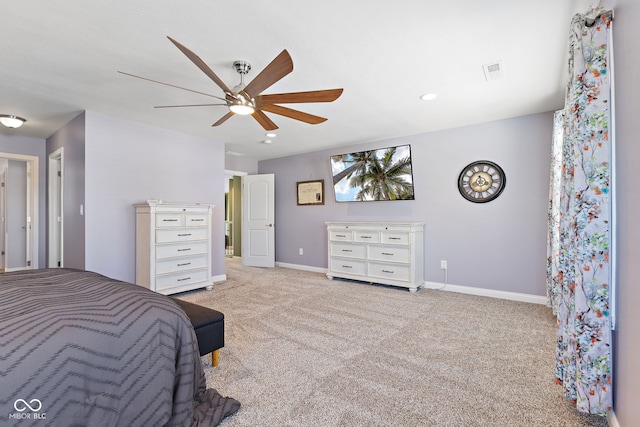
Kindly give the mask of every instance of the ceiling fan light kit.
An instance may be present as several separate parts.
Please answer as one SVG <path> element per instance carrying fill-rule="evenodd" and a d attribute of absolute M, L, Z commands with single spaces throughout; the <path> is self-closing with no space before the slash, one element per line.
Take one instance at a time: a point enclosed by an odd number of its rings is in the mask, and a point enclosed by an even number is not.
<path fill-rule="evenodd" d="M 9 128 L 18 128 L 23 125 L 26 121 L 26 119 L 14 115 L 10 115 L 0 114 L 0 123 L 6 127 Z"/>
<path fill-rule="evenodd" d="M 249 99 L 247 95 L 242 91 L 236 93 L 235 99 L 228 99 L 229 104 L 228 107 L 230 111 L 236 114 L 243 115 L 249 115 L 255 113 L 255 102 L 253 99 Z"/>
<path fill-rule="evenodd" d="M 243 60 L 238 60 L 233 63 L 234 68 L 240 75 L 241 79 L 240 84 L 230 89 L 200 57 L 185 46 L 170 37 L 167 38 L 224 92 L 224 98 L 134 75 L 122 72 L 120 73 L 145 80 L 219 99 L 225 103 L 211 104 L 199 104 L 160 106 L 155 108 L 211 106 L 226 106 L 230 111 L 211 126 L 219 126 L 235 114 L 242 115 L 250 115 L 267 131 L 272 131 L 279 128 L 264 112 L 268 112 L 311 124 L 320 124 L 328 119 L 286 107 L 278 104 L 332 102 L 342 95 L 343 89 L 318 90 L 312 91 L 274 94 L 262 94 L 262 92 L 293 71 L 293 62 L 286 48 L 254 78 L 250 83 L 245 86 L 244 77 L 251 69 L 251 64 Z"/>

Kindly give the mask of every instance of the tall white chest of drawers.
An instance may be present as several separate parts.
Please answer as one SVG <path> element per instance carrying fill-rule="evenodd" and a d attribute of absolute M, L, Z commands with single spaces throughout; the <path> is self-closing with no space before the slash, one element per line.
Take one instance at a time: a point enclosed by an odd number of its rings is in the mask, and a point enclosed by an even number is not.
<path fill-rule="evenodd" d="M 383 222 L 326 222 L 328 235 L 328 269 L 327 276 L 330 280 L 335 277 L 405 287 L 414 293 L 424 282 L 424 222 Z"/>
<path fill-rule="evenodd" d="M 201 288 L 212 289 L 211 258 L 211 216 L 213 205 L 193 204 L 177 204 L 148 202 L 135 205 L 136 211 L 136 284 L 166 295 Z"/>

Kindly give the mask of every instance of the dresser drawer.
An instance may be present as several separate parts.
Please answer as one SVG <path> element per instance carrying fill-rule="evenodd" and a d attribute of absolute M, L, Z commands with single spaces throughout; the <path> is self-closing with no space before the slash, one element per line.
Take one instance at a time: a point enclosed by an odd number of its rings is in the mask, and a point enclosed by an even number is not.
<path fill-rule="evenodd" d="M 156 243 L 161 243 L 178 242 L 200 240 L 208 240 L 208 232 L 207 228 L 184 228 L 182 229 L 170 229 L 156 230 Z"/>
<path fill-rule="evenodd" d="M 161 260 L 156 262 L 156 274 L 160 275 L 164 274 L 196 269 L 202 268 L 206 268 L 208 264 L 207 262 L 208 254 L 203 254 L 198 256 L 185 258 Z"/>
<path fill-rule="evenodd" d="M 410 281 L 410 267 L 407 265 L 389 264 L 374 262 L 370 262 L 369 265 L 368 275 L 375 278 L 379 278 L 402 281 Z"/>
<path fill-rule="evenodd" d="M 202 270 L 190 271 L 177 274 L 173 274 L 156 277 L 156 290 L 160 291 L 172 288 L 191 284 L 201 282 L 207 283 L 208 279 L 207 270 L 203 268 Z M 202 285 L 206 287 L 206 284 Z"/>
<path fill-rule="evenodd" d="M 156 246 L 156 260 L 174 257 L 181 257 L 208 253 L 207 246 L 208 248 L 207 242 L 193 242 L 195 243 L 186 242 L 181 244 L 161 245 Z"/>
<path fill-rule="evenodd" d="M 366 245 L 357 245 L 346 243 L 340 243 L 332 242 L 330 245 L 330 250 L 331 256 L 335 256 L 353 258 L 364 258 L 366 253 Z"/>
<path fill-rule="evenodd" d="M 179 227 L 184 226 L 184 215 L 181 213 L 175 212 L 168 212 L 164 213 L 156 213 L 156 227 L 160 228 L 161 227 Z"/>
<path fill-rule="evenodd" d="M 333 241 L 342 241 L 351 242 L 352 240 L 352 232 L 350 231 L 341 231 L 331 230 L 330 233 L 330 240 Z"/>
<path fill-rule="evenodd" d="M 334 258 L 330 258 L 330 271 L 336 273 L 345 273 L 355 275 L 366 276 L 366 263 L 365 261 L 346 259 Z"/>
<path fill-rule="evenodd" d="M 402 232 L 381 232 L 382 236 L 381 243 L 390 244 L 396 244 L 409 245 L 409 234 Z"/>
<path fill-rule="evenodd" d="M 208 215 L 203 213 L 202 214 L 198 213 L 186 213 L 185 216 L 185 225 L 189 227 L 190 226 L 204 226 L 208 225 Z"/>
<path fill-rule="evenodd" d="M 369 246 L 369 259 L 379 261 L 389 261 L 406 263 L 410 263 L 410 248 L 407 246 Z"/>
<path fill-rule="evenodd" d="M 373 243 L 379 243 L 380 239 L 380 234 L 377 232 L 356 231 L 354 234 L 354 242 Z"/>

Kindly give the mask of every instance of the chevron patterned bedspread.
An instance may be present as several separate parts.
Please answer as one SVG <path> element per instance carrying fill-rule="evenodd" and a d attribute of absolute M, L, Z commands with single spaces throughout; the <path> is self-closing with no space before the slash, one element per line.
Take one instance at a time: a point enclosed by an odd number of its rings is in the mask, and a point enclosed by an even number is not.
<path fill-rule="evenodd" d="M 41 269 L 0 274 L 0 425 L 31 426 L 181 426 L 216 425 L 225 416 L 236 411 L 240 405 L 236 400 L 220 396 L 214 389 L 207 389 L 194 331 L 184 312 L 169 298 L 138 286 L 108 278 L 95 273 L 70 269 Z"/>

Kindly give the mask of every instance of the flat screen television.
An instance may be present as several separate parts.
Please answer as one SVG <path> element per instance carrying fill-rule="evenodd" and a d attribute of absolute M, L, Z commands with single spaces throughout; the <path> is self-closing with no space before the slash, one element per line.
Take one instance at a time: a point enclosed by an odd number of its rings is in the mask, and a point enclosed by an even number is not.
<path fill-rule="evenodd" d="M 336 202 L 384 201 L 407 200 L 414 200 L 414 192 L 410 145 L 398 146 L 331 156 L 331 164 L 334 192 Z"/>

